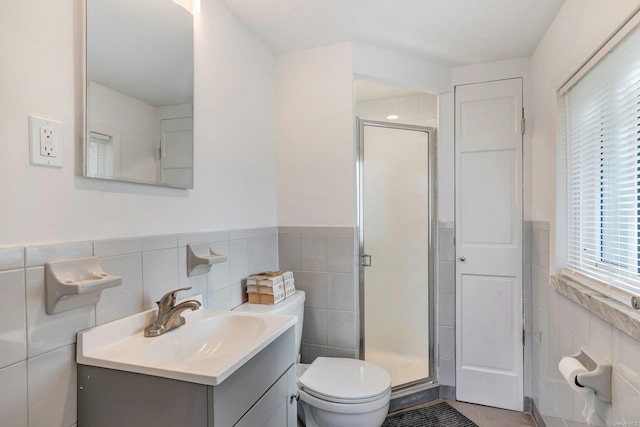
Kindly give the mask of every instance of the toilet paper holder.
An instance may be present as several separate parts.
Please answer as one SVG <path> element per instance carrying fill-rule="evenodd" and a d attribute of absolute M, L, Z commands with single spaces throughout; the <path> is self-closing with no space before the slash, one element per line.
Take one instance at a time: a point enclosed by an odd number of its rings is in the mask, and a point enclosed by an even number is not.
<path fill-rule="evenodd" d="M 583 346 L 578 354 L 569 356 L 578 360 L 589 372 L 577 374 L 576 381 L 579 386 L 592 388 L 595 392 L 596 397 L 606 403 L 611 403 L 611 371 L 612 367 L 611 363 L 602 357 L 595 351 L 589 347 Z"/>

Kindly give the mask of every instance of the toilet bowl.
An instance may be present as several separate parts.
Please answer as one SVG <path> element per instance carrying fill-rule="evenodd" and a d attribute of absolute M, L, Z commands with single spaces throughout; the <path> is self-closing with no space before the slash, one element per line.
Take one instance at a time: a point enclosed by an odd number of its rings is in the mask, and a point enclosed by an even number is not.
<path fill-rule="evenodd" d="M 298 404 L 298 415 L 307 427 L 381 427 L 388 412 L 391 394 L 391 377 L 384 369 L 371 363 L 355 359 L 318 357 L 310 365 L 298 364 L 297 371 L 297 380 L 299 397 Z M 234 310 L 293 315 L 298 316 L 298 322 L 295 326 L 297 351 L 300 351 L 303 322 L 305 293 L 298 290 L 295 295 L 276 305 L 244 304 Z"/>

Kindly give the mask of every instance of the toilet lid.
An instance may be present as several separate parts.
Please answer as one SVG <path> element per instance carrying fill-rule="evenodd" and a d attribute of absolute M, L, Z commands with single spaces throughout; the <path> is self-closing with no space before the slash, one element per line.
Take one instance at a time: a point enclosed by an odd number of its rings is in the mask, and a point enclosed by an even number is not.
<path fill-rule="evenodd" d="M 319 398 L 336 402 L 357 402 L 370 401 L 385 393 L 391 387 L 391 378 L 388 372 L 376 365 L 361 360 L 341 358 L 330 358 L 318 357 L 299 378 L 299 383 L 306 392 Z"/>

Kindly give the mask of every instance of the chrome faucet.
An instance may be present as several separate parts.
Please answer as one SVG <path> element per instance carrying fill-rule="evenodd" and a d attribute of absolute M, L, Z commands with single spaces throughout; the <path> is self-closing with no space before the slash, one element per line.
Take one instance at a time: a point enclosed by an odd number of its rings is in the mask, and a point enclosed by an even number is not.
<path fill-rule="evenodd" d="M 196 310 L 201 307 L 201 302 L 194 300 L 188 300 L 176 305 L 176 296 L 179 291 L 190 290 L 192 287 L 187 287 L 168 292 L 157 302 L 158 306 L 158 315 L 156 320 L 145 328 L 144 337 L 155 337 L 165 333 L 184 324 L 186 320 L 180 314 L 187 309 Z"/>

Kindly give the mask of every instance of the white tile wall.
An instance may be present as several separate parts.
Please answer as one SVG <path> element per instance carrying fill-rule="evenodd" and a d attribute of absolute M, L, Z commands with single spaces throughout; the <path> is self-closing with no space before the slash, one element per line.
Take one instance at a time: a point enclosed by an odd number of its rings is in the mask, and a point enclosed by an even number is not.
<path fill-rule="evenodd" d="M 453 223 L 445 224 L 441 223 L 439 229 L 439 259 L 437 277 L 438 301 L 437 299 L 438 321 L 439 366 L 438 378 L 440 385 L 455 386 L 455 272 L 455 265 L 454 261 L 455 255 Z"/>
<path fill-rule="evenodd" d="M 25 283 L 24 270 L 11 270 L 9 271 L 0 272 L 0 292 L 3 296 L 0 299 L 0 369 L 26 359 L 26 328 Z M 7 264 L 9 267 L 14 265 Z"/>
<path fill-rule="evenodd" d="M 262 270 L 277 268 L 278 240 L 276 227 L 256 229 L 177 234 L 38 246 L 0 248 L 0 427 L 70 427 L 76 424 L 76 381 L 75 344 L 77 331 L 133 314 L 152 307 L 164 292 L 184 286 L 194 286 L 184 296 L 202 293 L 206 307 L 230 309 L 246 300 L 243 281 L 251 272 L 251 267 Z M 123 277 L 122 286 L 105 290 L 98 304 L 48 316 L 45 311 L 44 282 L 44 263 L 50 260 L 79 257 L 97 255 L 105 271 Z M 215 265 L 210 273 L 188 278 L 186 272 L 186 242 L 210 241 L 212 249 L 229 257 L 227 262 Z M 338 335 L 335 339 L 346 340 L 348 336 Z"/>
<path fill-rule="evenodd" d="M 599 416 L 605 425 L 640 425 L 640 342 L 614 327 L 604 320 L 559 294 L 548 285 L 549 245 L 549 227 L 547 223 L 534 222 L 531 242 L 532 294 L 531 303 L 532 343 L 527 348 L 531 362 L 530 376 L 531 380 L 530 395 L 547 426 L 583 426 L 587 424 L 581 413 L 585 403 L 580 394 L 571 390 L 558 372 L 557 365 L 563 356 L 575 353 L 584 345 L 590 346 L 612 362 L 612 405 L 598 401 L 597 410 Z"/>
<path fill-rule="evenodd" d="M 358 242 L 356 229 L 352 227 L 279 227 L 278 233 L 279 268 L 293 270 L 297 288 L 306 292 L 304 324 L 301 353 L 301 358 L 304 363 L 311 363 L 317 356 L 353 357 L 357 355 L 358 320 L 356 316 L 356 304 L 358 292 Z"/>
<path fill-rule="evenodd" d="M 28 425 L 27 382 L 27 361 L 22 362 L 0 369 L 0 409 L 0 424 L 4 427 L 24 427 Z"/>

